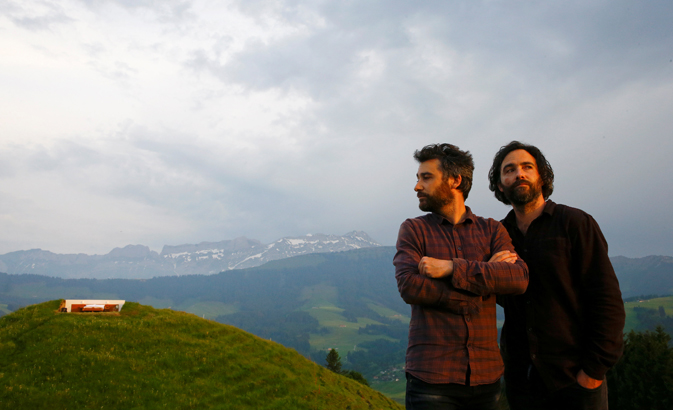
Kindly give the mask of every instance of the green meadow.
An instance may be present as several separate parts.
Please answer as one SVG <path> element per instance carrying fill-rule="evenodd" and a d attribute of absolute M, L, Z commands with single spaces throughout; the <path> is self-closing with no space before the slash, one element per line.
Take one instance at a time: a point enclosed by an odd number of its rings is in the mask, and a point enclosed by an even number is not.
<path fill-rule="evenodd" d="M 382 324 L 372 319 L 364 318 L 358 318 L 356 322 L 349 322 L 339 313 L 344 310 L 333 306 L 322 306 L 312 308 L 309 313 L 320 322 L 320 325 L 329 329 L 329 333 L 325 335 L 315 334 L 311 334 L 310 339 L 311 347 L 317 350 L 326 350 L 329 348 L 336 348 L 341 356 L 345 356 L 349 350 L 356 350 L 359 343 L 380 339 L 395 340 L 383 335 L 365 335 L 358 334 L 358 329 L 369 324 Z"/>
<path fill-rule="evenodd" d="M 657 298 L 639 301 L 625 302 L 626 321 L 625 326 L 624 333 L 626 333 L 637 328 L 639 324 L 636 313 L 633 309 L 637 307 L 658 310 L 660 306 L 663 306 L 667 316 L 673 316 L 673 296 L 669 296 L 667 297 Z"/>

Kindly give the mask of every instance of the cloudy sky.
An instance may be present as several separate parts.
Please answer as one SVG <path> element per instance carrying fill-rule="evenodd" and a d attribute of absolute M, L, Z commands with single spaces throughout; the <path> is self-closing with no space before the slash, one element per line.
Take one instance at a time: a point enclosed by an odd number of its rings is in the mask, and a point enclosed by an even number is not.
<path fill-rule="evenodd" d="M 383 245 L 393 245 L 402 220 L 420 214 L 413 189 L 417 167 L 412 151 L 429 143 L 449 142 L 472 152 L 476 163 L 474 187 L 467 202 L 476 214 L 501 219 L 508 211 L 487 189 L 487 173 L 497 148 L 514 139 L 538 145 L 546 154 L 556 173 L 555 201 L 584 209 L 597 219 L 610 245 L 610 256 L 673 255 L 673 164 L 673 4 L 668 0 L 497 1 L 318 0 L 314 1 L 88 0 L 2 0 L 0 10 L 0 253 L 36 248 L 62 253 L 103 254 L 128 244 L 142 244 L 160 252 L 162 246 L 249 237 L 267 243 L 281 237 L 314 233 L 339 234 L 362 229 Z"/>

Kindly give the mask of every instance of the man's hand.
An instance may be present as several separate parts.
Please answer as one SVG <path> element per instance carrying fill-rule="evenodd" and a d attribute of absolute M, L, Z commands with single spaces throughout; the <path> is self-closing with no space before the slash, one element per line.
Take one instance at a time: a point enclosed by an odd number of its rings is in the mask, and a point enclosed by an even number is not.
<path fill-rule="evenodd" d="M 577 375 L 577 383 L 582 387 L 588 389 L 595 389 L 601 386 L 601 384 L 604 382 L 601 380 L 594 379 L 589 376 L 582 370 L 580 370 Z"/>
<path fill-rule="evenodd" d="M 490 258 L 488 262 L 507 262 L 513 264 L 517 261 L 518 257 L 517 254 L 507 250 L 506 250 L 495 253 L 491 258 Z"/>
<path fill-rule="evenodd" d="M 449 277 L 453 272 L 453 261 L 449 260 L 443 260 L 437 259 L 430 257 L 424 256 L 420 261 L 418 267 L 420 274 L 427 276 L 431 278 L 438 278 Z"/>

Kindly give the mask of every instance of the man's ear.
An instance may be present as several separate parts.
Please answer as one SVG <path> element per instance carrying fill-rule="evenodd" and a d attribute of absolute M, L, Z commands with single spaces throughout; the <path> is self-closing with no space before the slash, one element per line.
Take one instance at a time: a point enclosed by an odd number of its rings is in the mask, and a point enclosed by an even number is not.
<path fill-rule="evenodd" d="M 452 189 L 457 189 L 460 185 L 462 181 L 462 177 L 463 176 L 459 175 L 454 178 L 453 179 L 453 183 L 451 186 Z"/>
<path fill-rule="evenodd" d="M 502 185 L 499 181 L 497 184 L 497 186 L 500 192 L 504 192 L 504 190 Z"/>

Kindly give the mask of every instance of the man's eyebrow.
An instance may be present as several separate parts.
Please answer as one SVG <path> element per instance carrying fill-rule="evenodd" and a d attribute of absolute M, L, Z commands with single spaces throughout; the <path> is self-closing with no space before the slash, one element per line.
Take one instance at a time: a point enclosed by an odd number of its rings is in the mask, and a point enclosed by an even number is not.
<path fill-rule="evenodd" d="M 430 176 L 434 175 L 430 172 L 420 172 L 422 173 L 417 173 L 416 175 L 417 177 L 424 176 Z"/>
<path fill-rule="evenodd" d="M 505 163 L 502 167 L 503 169 L 506 168 L 518 165 L 531 165 L 536 166 L 535 162 L 531 161 L 524 161 L 520 163 L 509 162 L 511 163 Z"/>

